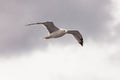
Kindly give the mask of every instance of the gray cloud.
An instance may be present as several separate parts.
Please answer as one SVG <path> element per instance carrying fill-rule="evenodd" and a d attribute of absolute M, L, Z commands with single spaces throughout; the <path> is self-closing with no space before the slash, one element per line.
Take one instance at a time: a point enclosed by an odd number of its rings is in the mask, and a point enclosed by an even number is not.
<path fill-rule="evenodd" d="M 59 25 L 61 25 L 61 24 L 71 28 L 76 28 L 82 31 L 82 32 L 87 34 L 89 36 L 85 36 L 88 37 L 96 39 L 98 38 L 100 39 L 99 37 L 103 36 L 103 34 L 109 35 L 107 34 L 109 34 L 109 30 L 106 25 L 111 19 L 112 21 L 112 18 L 109 13 L 110 13 L 109 9 L 106 8 L 111 5 L 109 0 L 96 0 L 88 1 L 90 0 L 82 1 L 84 0 L 77 1 L 79 0 L 71 1 L 63 0 L 65 1 L 59 1 L 59 4 L 54 8 L 50 9 L 45 16 L 47 16 L 48 19 L 52 19 L 59 22 Z"/>
<path fill-rule="evenodd" d="M 107 42 L 115 44 L 120 42 L 120 34 L 119 36 L 120 32 L 120 26 L 119 28 L 120 24 L 118 23 L 117 25 L 113 26 L 111 33 L 112 36 L 109 38 L 108 37 L 109 41 Z M 117 46 L 119 46 L 118 44 Z"/>
<path fill-rule="evenodd" d="M 120 44 L 119 46 L 120 42 L 120 34 L 119 36 L 120 32 L 120 26 L 119 28 L 120 24 L 118 23 L 113 29 L 114 34 L 110 39 L 110 44 L 114 44 L 114 47 L 117 47 L 115 49 L 117 50 L 112 54 L 110 56 L 110 62 L 111 60 L 114 64 L 118 64 L 119 66 L 120 63 L 120 48 L 119 50 Z"/>
<path fill-rule="evenodd" d="M 120 22 L 115 28 L 116 36 L 119 36 L 120 36 L 119 33 L 120 35 L 120 26 L 119 28 L 120 24 Z M 120 38 L 120 37 L 117 37 L 119 38 Z"/>
<path fill-rule="evenodd" d="M 54 21 L 56 25 L 65 28 L 79 29 L 82 33 L 85 39 L 91 38 L 97 40 L 98 40 L 104 35 L 109 35 L 109 29 L 106 25 L 108 22 L 112 20 L 112 18 L 110 14 L 110 10 L 108 9 L 111 4 L 110 0 L 68 0 L 70 1 L 66 0 L 19 0 L 21 1 L 15 0 L 10 1 L 6 0 L 1 0 L 0 3 L 0 22 L 1 20 L 0 29 L 0 51 L 3 52 L 7 51 L 7 52 L 11 51 L 15 51 L 28 50 L 38 46 L 44 46 L 45 42 L 41 39 L 40 39 L 45 33 L 46 35 L 46 30 L 37 26 L 29 27 L 24 26 L 29 23 L 41 21 L 50 21 L 48 20 Z"/>

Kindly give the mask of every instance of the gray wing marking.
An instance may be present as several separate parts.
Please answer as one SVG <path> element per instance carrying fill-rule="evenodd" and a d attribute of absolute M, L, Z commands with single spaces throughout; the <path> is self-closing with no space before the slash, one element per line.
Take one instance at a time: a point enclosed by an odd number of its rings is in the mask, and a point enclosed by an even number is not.
<path fill-rule="evenodd" d="M 53 22 L 40 22 L 38 23 L 33 23 L 26 25 L 28 26 L 33 25 L 42 24 L 46 27 L 50 34 L 51 33 L 55 31 L 59 30 L 59 28 L 55 26 Z"/>
<path fill-rule="evenodd" d="M 47 22 L 43 23 L 44 27 L 45 25 L 46 27 L 51 34 L 53 32 L 59 30 L 59 28 L 55 26 L 53 22 Z"/>
<path fill-rule="evenodd" d="M 83 38 L 79 31 L 75 30 L 68 30 L 67 32 L 68 34 L 72 34 L 79 43 L 83 46 Z"/>

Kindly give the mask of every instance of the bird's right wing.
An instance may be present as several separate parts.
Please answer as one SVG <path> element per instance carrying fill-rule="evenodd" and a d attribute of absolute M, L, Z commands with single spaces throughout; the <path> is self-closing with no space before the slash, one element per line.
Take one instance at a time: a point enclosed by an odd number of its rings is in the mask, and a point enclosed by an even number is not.
<path fill-rule="evenodd" d="M 43 23 L 32 23 L 30 24 L 25 25 L 27 26 L 36 25 L 41 24 Z"/>
<path fill-rule="evenodd" d="M 38 23 L 33 23 L 26 25 L 28 26 L 35 25 L 42 24 L 46 27 L 50 34 L 51 33 L 55 31 L 59 30 L 59 28 L 55 26 L 53 22 L 40 22 Z"/>
<path fill-rule="evenodd" d="M 43 25 L 46 26 L 47 30 L 48 28 L 49 33 L 51 33 L 55 31 L 59 30 L 59 28 L 55 26 L 53 22 L 44 22 Z"/>
<path fill-rule="evenodd" d="M 76 30 L 68 30 L 67 32 L 68 34 L 72 34 L 81 45 L 83 46 L 83 38 L 80 32 Z"/>

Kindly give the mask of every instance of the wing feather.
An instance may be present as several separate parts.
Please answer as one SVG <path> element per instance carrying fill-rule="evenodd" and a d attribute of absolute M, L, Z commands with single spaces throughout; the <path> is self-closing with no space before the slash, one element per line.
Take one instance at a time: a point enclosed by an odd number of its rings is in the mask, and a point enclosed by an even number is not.
<path fill-rule="evenodd" d="M 50 34 L 51 33 L 55 31 L 59 30 L 59 28 L 55 26 L 53 22 L 40 22 L 38 23 L 33 23 L 26 25 L 28 26 L 35 25 L 42 24 L 46 27 Z"/>
<path fill-rule="evenodd" d="M 67 32 L 68 34 L 72 34 L 79 43 L 83 46 L 83 38 L 80 32 L 76 30 L 68 30 Z"/>
<path fill-rule="evenodd" d="M 46 26 L 47 30 L 48 28 L 49 33 L 51 33 L 55 31 L 59 30 L 59 28 L 55 26 L 53 22 L 46 22 L 42 25 Z"/>

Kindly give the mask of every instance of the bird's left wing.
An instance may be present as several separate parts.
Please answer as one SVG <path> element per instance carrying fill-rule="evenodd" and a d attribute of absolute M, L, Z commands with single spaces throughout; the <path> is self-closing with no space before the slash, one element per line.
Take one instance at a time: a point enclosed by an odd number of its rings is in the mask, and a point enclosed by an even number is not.
<path fill-rule="evenodd" d="M 76 30 L 68 30 L 67 32 L 68 34 L 72 34 L 81 45 L 83 46 L 83 38 L 80 32 Z"/>

